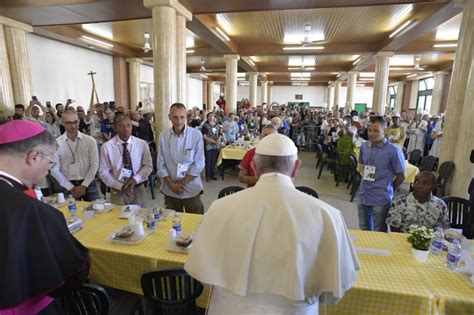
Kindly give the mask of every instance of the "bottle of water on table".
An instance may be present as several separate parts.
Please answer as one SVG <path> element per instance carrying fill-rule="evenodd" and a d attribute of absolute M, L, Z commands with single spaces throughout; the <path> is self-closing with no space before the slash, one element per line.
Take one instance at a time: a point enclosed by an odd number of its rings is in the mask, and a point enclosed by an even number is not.
<path fill-rule="evenodd" d="M 449 269 L 456 270 L 459 268 L 459 264 L 461 259 L 461 249 L 460 242 L 458 239 L 454 239 L 453 242 L 448 245 L 448 252 L 446 260 L 446 267 Z"/>
<path fill-rule="evenodd" d="M 173 224 L 172 226 L 173 228 L 176 232 L 176 236 L 179 237 L 181 233 L 182 228 L 181 225 L 181 219 L 179 214 L 177 213 L 176 212 L 173 218 Z"/>
<path fill-rule="evenodd" d="M 440 255 L 441 251 L 442 253 L 444 237 L 443 233 L 443 229 L 442 227 L 438 227 L 435 232 L 434 235 L 434 237 L 431 243 L 430 252 L 435 255 Z"/>
<path fill-rule="evenodd" d="M 76 217 L 77 213 L 77 207 L 75 199 L 72 196 L 68 198 L 68 210 L 72 218 Z"/>

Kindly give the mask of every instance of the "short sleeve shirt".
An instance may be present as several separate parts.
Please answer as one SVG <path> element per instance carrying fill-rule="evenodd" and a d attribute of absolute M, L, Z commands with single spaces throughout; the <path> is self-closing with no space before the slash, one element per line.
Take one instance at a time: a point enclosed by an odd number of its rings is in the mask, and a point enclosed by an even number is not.
<path fill-rule="evenodd" d="M 250 165 L 251 161 L 252 161 L 255 154 L 255 148 L 253 148 L 248 151 L 247 151 L 239 165 L 239 168 L 247 171 L 247 176 L 253 176 L 255 175 Z M 247 187 L 251 187 L 255 185 L 252 185 L 248 184 Z"/>

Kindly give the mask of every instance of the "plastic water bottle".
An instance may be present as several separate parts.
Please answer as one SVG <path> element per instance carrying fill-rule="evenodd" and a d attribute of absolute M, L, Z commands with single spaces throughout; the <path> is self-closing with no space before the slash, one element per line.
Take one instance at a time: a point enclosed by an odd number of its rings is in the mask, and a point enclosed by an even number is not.
<path fill-rule="evenodd" d="M 149 211 L 147 215 L 146 222 L 147 230 L 152 231 L 155 229 L 155 220 L 154 213 L 151 211 Z"/>
<path fill-rule="evenodd" d="M 181 233 L 182 228 L 181 225 L 181 220 L 180 215 L 176 213 L 173 218 L 173 224 L 172 226 L 175 231 L 176 231 L 176 235 L 179 237 Z"/>
<path fill-rule="evenodd" d="M 448 245 L 448 252 L 446 262 L 446 267 L 449 269 L 456 270 L 459 268 L 459 264 L 461 259 L 461 248 L 460 243 L 458 239 L 454 239 L 452 243 Z"/>
<path fill-rule="evenodd" d="M 70 214 L 71 217 L 76 217 L 77 211 L 77 207 L 75 199 L 73 197 L 69 197 L 68 200 L 68 210 Z"/>
<path fill-rule="evenodd" d="M 440 255 L 441 251 L 442 253 L 444 237 L 443 233 L 443 229 L 442 227 L 438 227 L 435 232 L 434 235 L 434 237 L 431 243 L 430 252 L 435 255 Z"/>

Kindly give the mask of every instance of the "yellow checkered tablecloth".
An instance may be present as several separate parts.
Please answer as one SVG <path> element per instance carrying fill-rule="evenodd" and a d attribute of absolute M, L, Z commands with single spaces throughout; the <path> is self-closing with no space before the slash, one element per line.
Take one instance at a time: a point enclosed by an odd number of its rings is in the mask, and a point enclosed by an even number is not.
<path fill-rule="evenodd" d="M 337 305 L 320 305 L 320 314 L 474 314 L 474 289 L 470 288 L 469 282 L 457 273 L 446 269 L 444 265 L 447 253 L 443 252 L 440 256 L 430 255 L 426 263 L 420 263 L 411 258 L 411 246 L 406 240 L 408 234 L 396 233 L 385 233 L 351 230 L 350 233 L 355 236 L 354 244 L 358 248 L 387 250 L 391 253 L 387 256 L 362 253 L 358 254 L 361 265 L 355 284 Z M 141 294 L 140 278 L 143 272 L 165 268 L 183 267 L 188 255 L 166 251 L 165 244 L 171 224 L 171 220 L 160 222 L 156 230 L 138 245 L 123 245 L 110 242 L 105 239 L 119 227 L 128 224 L 127 220 L 119 219 L 120 207 L 118 206 L 108 213 L 96 214 L 94 218 L 87 221 L 83 230 L 74 234 L 89 250 L 92 263 L 90 278 L 100 284 L 134 293 Z M 187 234 L 196 231 L 202 216 L 193 214 L 182 214 L 183 233 Z M 207 306 L 208 292 L 206 287 L 197 304 L 202 307 Z M 82 209 L 87 203 L 78 203 L 78 208 Z M 66 207 L 61 207 L 62 213 L 67 213 Z M 82 217 L 82 210 L 77 213 Z"/>
<path fill-rule="evenodd" d="M 246 147 L 237 146 L 233 146 L 229 145 L 221 149 L 217 160 L 216 165 L 219 166 L 221 165 L 223 159 L 242 160 L 245 154 L 245 153 L 249 150 L 244 148 Z"/>

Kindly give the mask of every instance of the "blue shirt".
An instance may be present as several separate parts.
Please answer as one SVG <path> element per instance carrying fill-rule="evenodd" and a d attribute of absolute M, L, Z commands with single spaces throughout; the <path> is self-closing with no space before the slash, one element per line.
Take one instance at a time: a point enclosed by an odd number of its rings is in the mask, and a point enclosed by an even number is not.
<path fill-rule="evenodd" d="M 185 199 L 197 196 L 203 190 L 200 174 L 205 165 L 204 158 L 204 146 L 201 132 L 199 130 L 186 126 L 183 132 L 178 136 L 172 128 L 166 130 L 161 133 L 159 139 L 159 146 L 157 162 L 158 170 L 158 177 L 163 178 L 169 176 L 173 182 L 179 179 L 177 175 L 178 164 L 185 164 L 189 175 L 195 176 L 195 178 L 187 184 L 184 190 L 181 194 L 174 193 L 162 179 L 161 184 L 161 192 L 168 196 L 180 199 Z"/>
<path fill-rule="evenodd" d="M 238 131 L 239 133 L 239 128 L 238 124 L 234 121 L 230 121 L 228 120 L 224 122 L 223 127 L 223 128 L 227 128 L 229 125 L 229 128 L 224 133 L 229 142 L 235 142 L 237 135 Z"/>
<path fill-rule="evenodd" d="M 362 179 L 359 192 L 359 196 L 364 206 L 380 206 L 387 205 L 392 202 L 393 196 L 393 181 L 397 173 L 405 173 L 405 161 L 403 153 L 401 149 L 394 145 L 385 138 L 376 146 L 372 147 L 372 143 L 369 141 L 363 143 L 360 150 L 359 162 L 363 165 L 375 166 L 375 181 L 370 181 Z"/>
<path fill-rule="evenodd" d="M 433 140 L 434 141 L 431 137 L 431 133 L 435 126 L 435 124 L 429 123 L 427 127 L 427 130 L 424 137 L 425 141 L 425 144 L 433 144 Z"/>

